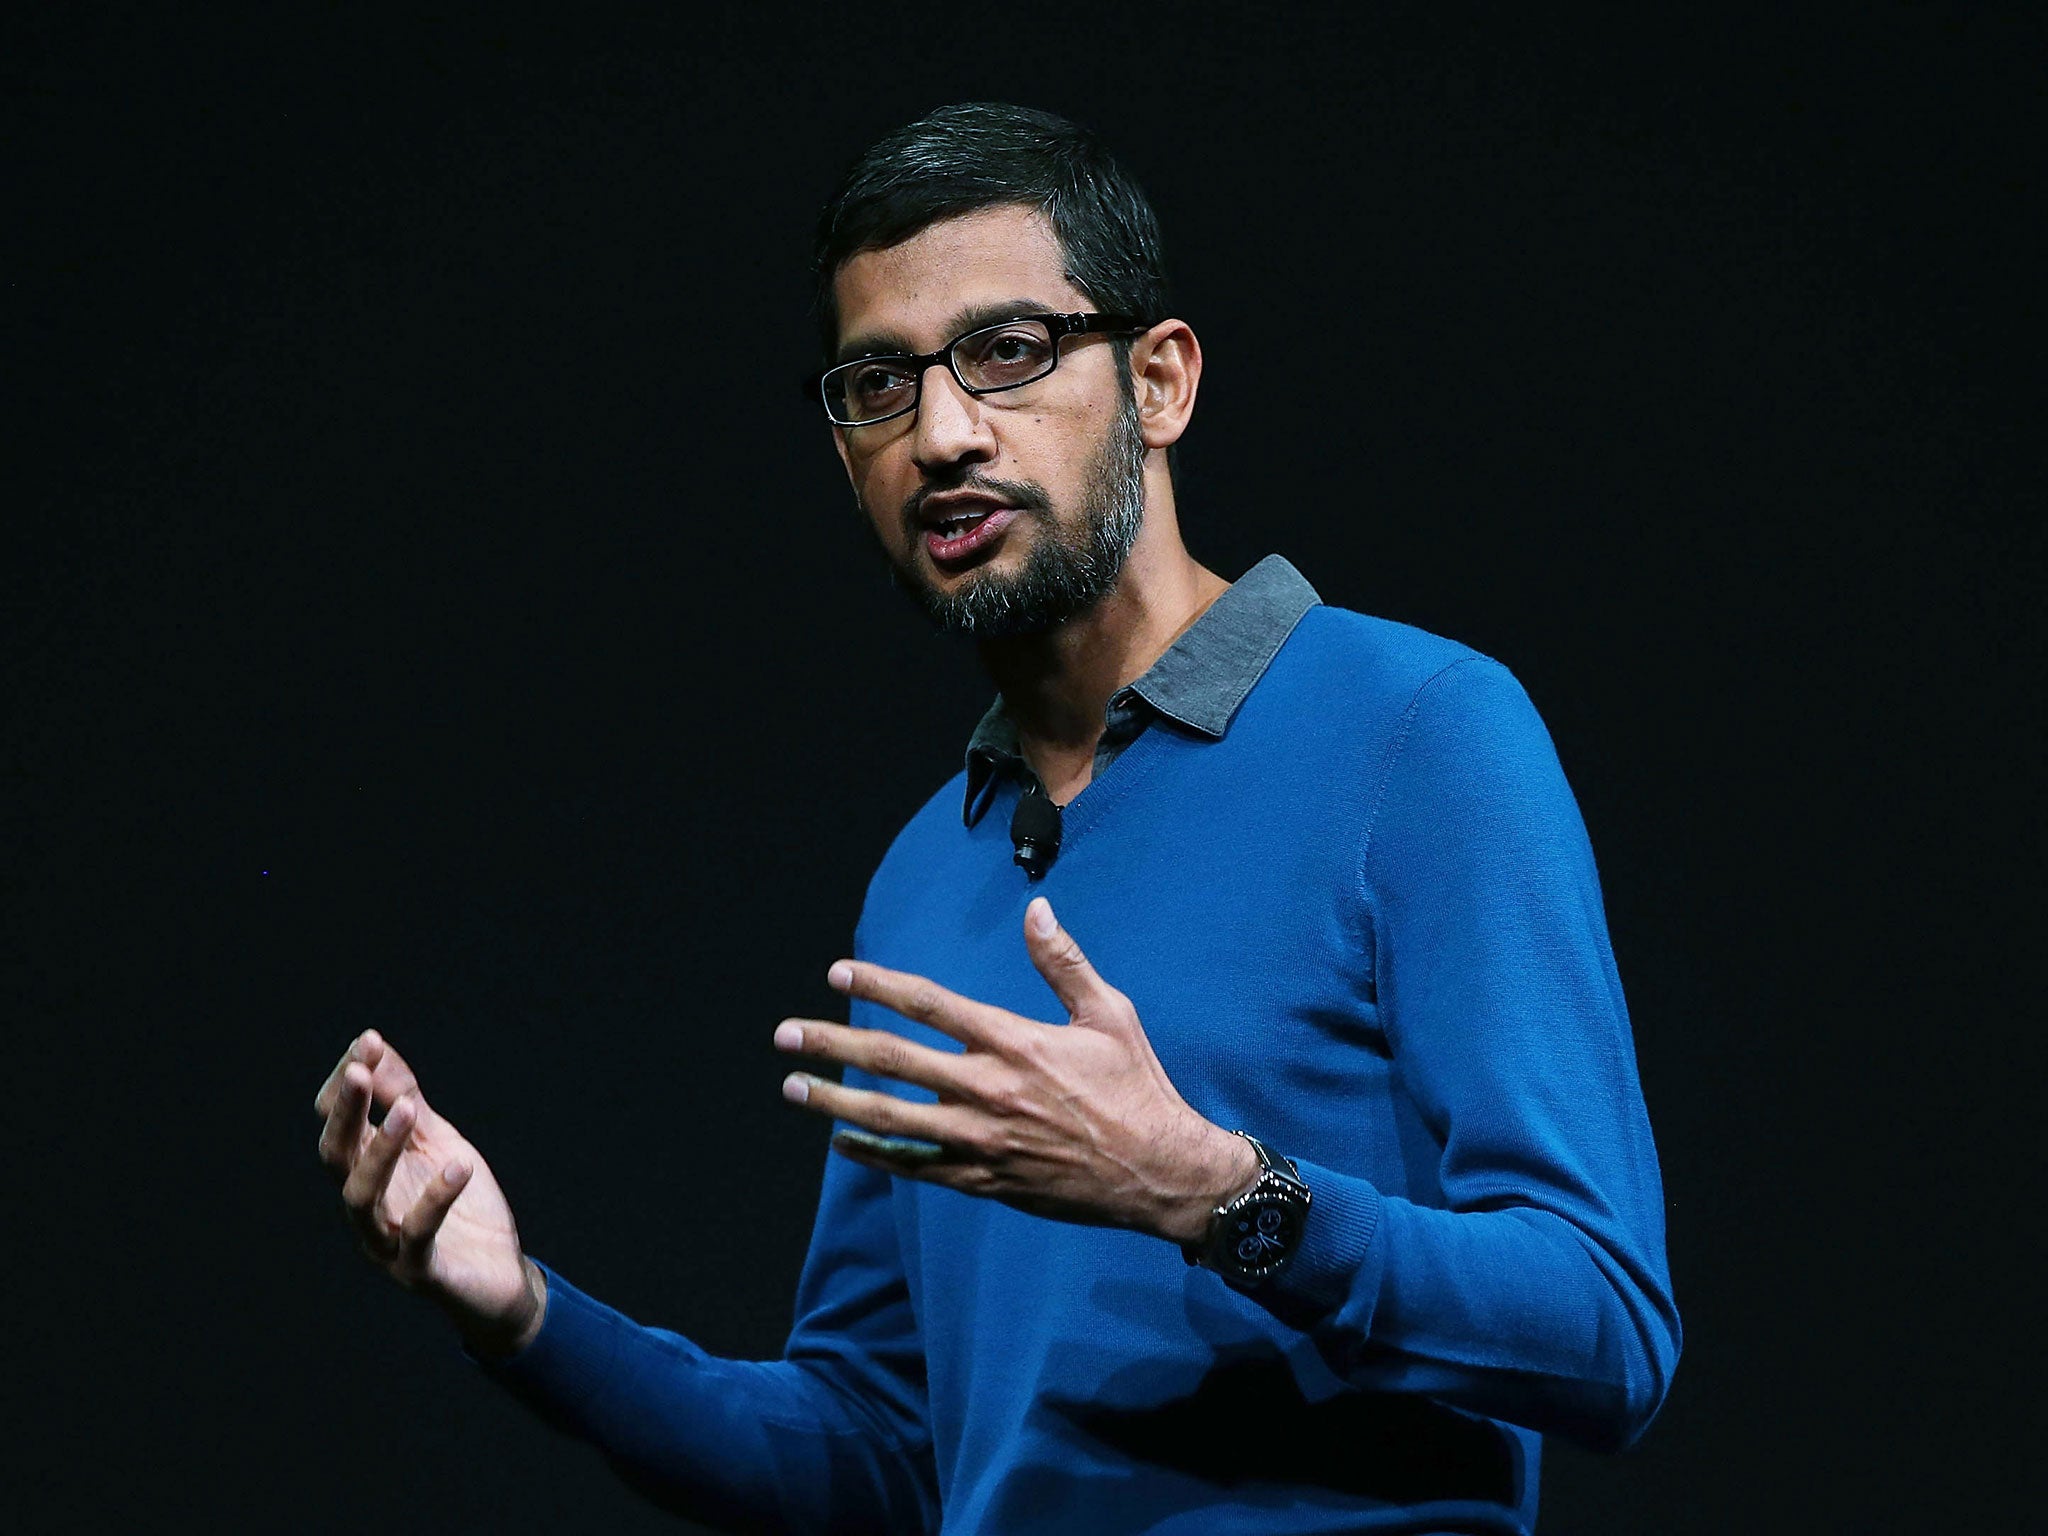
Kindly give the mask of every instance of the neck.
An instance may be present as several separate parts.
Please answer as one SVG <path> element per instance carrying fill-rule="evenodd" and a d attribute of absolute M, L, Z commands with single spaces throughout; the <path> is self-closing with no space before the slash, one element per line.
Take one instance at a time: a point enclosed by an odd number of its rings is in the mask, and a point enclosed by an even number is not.
<path fill-rule="evenodd" d="M 1055 801 L 1063 803 L 1087 785 L 1110 697 L 1143 674 L 1229 585 L 1193 560 L 1181 543 L 1169 503 L 1148 508 L 1146 524 L 1113 591 L 1090 611 L 1047 633 L 983 642 L 979 653 L 1017 726 L 1023 752 Z"/>

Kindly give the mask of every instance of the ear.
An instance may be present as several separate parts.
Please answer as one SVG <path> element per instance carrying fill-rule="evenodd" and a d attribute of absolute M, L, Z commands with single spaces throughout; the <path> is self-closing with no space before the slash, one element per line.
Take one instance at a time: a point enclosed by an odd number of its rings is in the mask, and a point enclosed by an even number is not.
<path fill-rule="evenodd" d="M 1192 415 L 1202 370 L 1200 342 L 1186 322 L 1172 318 L 1156 324 L 1135 340 L 1129 358 L 1142 435 L 1148 449 L 1163 449 L 1179 441 Z"/>

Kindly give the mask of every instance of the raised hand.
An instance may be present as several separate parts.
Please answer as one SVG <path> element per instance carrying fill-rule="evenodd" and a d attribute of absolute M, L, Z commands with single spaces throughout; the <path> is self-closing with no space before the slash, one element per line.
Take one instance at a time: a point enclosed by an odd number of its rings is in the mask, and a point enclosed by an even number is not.
<path fill-rule="evenodd" d="M 523 1347 L 538 1330 L 545 1306 L 545 1282 L 537 1267 L 524 1257 L 510 1207 L 484 1159 L 466 1139 L 428 1104 L 409 1065 L 373 1030 L 356 1038 L 319 1090 L 313 1106 L 323 1121 L 319 1157 L 341 1184 L 344 1205 L 368 1257 L 400 1284 L 428 1296 L 449 1313 L 471 1348 L 484 1355 L 504 1355 Z M 368 1123 L 372 1102 L 384 1110 L 381 1127 Z"/>
<path fill-rule="evenodd" d="M 915 1139 L 923 1148 L 839 1135 L 834 1148 L 859 1162 L 1064 1220 L 1147 1231 L 1184 1245 L 1201 1239 L 1213 1208 L 1254 1182 L 1258 1160 L 1247 1143 L 1203 1118 L 1180 1097 L 1154 1053 L 1130 999 L 1102 979 L 1041 897 L 1027 907 L 1024 938 L 1031 958 L 1071 1017 L 1061 1029 L 959 995 L 919 977 L 862 962 L 840 961 L 828 973 L 832 986 L 852 997 L 866 998 L 962 1042 L 962 1054 L 932 1049 L 892 1033 L 808 1019 L 785 1019 L 775 1033 L 777 1048 L 824 1058 L 936 1091 L 939 1103 L 921 1104 L 795 1072 L 784 1081 L 785 1097 L 882 1137 Z"/>

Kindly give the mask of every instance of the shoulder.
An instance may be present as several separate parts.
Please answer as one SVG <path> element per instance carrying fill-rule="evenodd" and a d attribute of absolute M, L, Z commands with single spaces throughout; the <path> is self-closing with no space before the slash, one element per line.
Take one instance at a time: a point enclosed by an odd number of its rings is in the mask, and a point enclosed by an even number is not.
<path fill-rule="evenodd" d="M 1377 816 L 1388 795 L 1420 795 L 1426 803 L 1450 792 L 1521 801 L 1534 790 L 1550 800 L 1565 794 L 1553 741 L 1526 689 L 1508 666 L 1468 645 L 1409 625 L 1340 608 L 1321 606 L 1309 611 L 1289 645 L 1292 679 L 1276 691 L 1276 710 L 1292 695 L 1295 717 L 1318 714 L 1345 722 L 1339 736 L 1363 749 L 1357 760 L 1369 764 L 1369 819 Z"/>
<path fill-rule="evenodd" d="M 1375 844 L 1386 835 L 1388 816 L 1412 818 L 1419 836 L 1442 841 L 1482 828 L 1510 843 L 1507 828 L 1577 825 L 1577 809 L 1548 729 L 1520 679 L 1505 665 L 1471 646 L 1401 623 L 1340 609 L 1318 608 L 1304 622 L 1304 669 L 1341 685 L 1352 712 L 1368 716 L 1373 772 L 1366 822 Z"/>
<path fill-rule="evenodd" d="M 1359 683 L 1374 684 L 1396 692 L 1415 692 L 1444 670 L 1462 663 L 1491 660 L 1466 644 L 1405 623 L 1335 606 L 1317 605 L 1304 615 L 1286 649 L 1294 662 Z"/>
<path fill-rule="evenodd" d="M 1397 730 L 1422 712 L 1465 714 L 1519 713 L 1529 707 L 1526 693 L 1506 665 L 1462 642 L 1404 623 L 1338 607 L 1319 605 L 1304 615 L 1280 656 L 1297 687 L 1342 692 L 1350 709 L 1361 710 Z"/>

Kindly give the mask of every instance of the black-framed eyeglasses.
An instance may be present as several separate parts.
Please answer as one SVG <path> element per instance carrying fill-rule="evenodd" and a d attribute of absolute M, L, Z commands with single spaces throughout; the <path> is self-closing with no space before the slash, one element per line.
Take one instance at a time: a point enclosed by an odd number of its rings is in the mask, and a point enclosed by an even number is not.
<path fill-rule="evenodd" d="M 803 382 L 807 396 L 822 399 L 828 418 L 840 428 L 873 425 L 914 411 L 919 404 L 924 374 L 935 365 L 944 365 L 966 393 L 978 396 L 1014 389 L 1048 376 L 1058 365 L 1061 341 L 1068 336 L 1099 333 L 1131 333 L 1147 329 L 1147 323 L 1129 316 L 1092 313 L 1022 315 L 960 335 L 936 352 L 920 355 L 897 354 L 863 357 L 838 365 Z"/>

